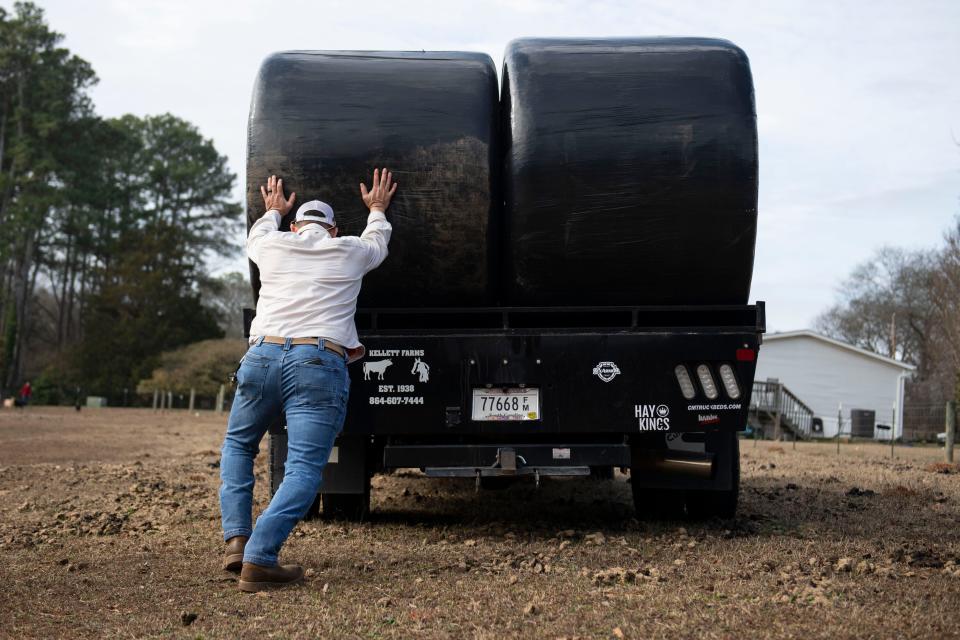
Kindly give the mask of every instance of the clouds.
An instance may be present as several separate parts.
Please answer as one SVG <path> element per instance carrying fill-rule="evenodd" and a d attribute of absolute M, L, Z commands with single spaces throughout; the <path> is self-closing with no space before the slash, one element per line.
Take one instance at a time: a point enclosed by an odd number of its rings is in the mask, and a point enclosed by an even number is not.
<path fill-rule="evenodd" d="M 484 2 L 291 2 L 267 4 L 249 1 L 157 0 L 84 2 L 54 0 L 44 3 L 52 26 L 67 35 L 66 45 L 93 64 L 102 80 L 92 95 L 104 114 L 171 112 L 195 122 L 229 156 L 233 170 L 243 176 L 245 124 L 254 74 L 264 55 L 282 49 L 458 49 L 487 51 L 499 65 L 507 41 L 523 36 L 698 35 L 729 38 L 747 51 L 754 71 L 761 143 L 760 228 L 752 298 L 767 300 L 769 325 L 777 330 L 803 327 L 833 299 L 833 289 L 855 264 L 883 244 L 918 246 L 935 244 L 960 207 L 960 151 L 953 140 L 960 139 L 960 2 L 940 2 L 730 2 L 507 0 Z"/>

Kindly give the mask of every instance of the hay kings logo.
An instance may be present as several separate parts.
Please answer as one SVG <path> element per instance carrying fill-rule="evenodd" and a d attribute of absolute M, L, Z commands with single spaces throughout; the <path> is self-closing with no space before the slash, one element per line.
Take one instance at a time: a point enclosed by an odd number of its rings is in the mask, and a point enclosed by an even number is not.
<path fill-rule="evenodd" d="M 621 373 L 618 367 L 614 362 L 608 361 L 601 361 L 593 369 L 592 373 L 604 382 L 611 382 L 615 377 Z"/>
<path fill-rule="evenodd" d="M 635 416 L 638 420 L 638 427 L 640 431 L 668 431 L 670 428 L 670 410 L 668 406 L 664 404 L 658 405 L 635 405 Z"/>

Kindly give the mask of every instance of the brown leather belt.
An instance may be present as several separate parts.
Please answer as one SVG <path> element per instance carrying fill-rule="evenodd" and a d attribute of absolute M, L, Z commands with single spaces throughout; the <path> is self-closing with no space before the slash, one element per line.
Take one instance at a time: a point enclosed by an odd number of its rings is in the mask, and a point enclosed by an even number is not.
<path fill-rule="evenodd" d="M 346 350 L 340 345 L 328 340 L 324 339 L 324 345 L 325 349 L 344 357 L 346 356 Z M 318 345 L 320 338 L 314 337 L 303 337 L 301 338 L 291 338 L 291 345 Z M 287 338 L 277 336 L 264 336 L 263 342 L 271 344 L 286 344 Z"/>

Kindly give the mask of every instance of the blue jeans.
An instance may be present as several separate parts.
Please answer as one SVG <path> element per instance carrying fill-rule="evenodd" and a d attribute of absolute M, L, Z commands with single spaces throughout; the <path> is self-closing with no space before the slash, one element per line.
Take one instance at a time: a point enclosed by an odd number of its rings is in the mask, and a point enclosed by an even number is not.
<path fill-rule="evenodd" d="M 280 548 L 296 524 L 307 512 L 317 495 L 334 440 L 343 427 L 350 384 L 345 358 L 316 345 L 290 345 L 289 341 L 284 345 L 258 343 L 250 347 L 243 359 L 237 374 L 237 390 L 232 407 L 222 450 L 220 498 L 224 541 L 236 536 L 249 536 L 243 561 L 268 566 L 276 565 Z M 254 479 L 253 466 L 260 442 L 270 425 L 282 412 L 286 414 L 288 449 L 283 480 L 270 503 L 251 528 Z"/>

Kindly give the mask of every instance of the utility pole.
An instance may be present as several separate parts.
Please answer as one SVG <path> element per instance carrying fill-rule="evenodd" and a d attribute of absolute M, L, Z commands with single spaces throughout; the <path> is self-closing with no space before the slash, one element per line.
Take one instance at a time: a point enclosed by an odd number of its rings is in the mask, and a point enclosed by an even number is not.
<path fill-rule="evenodd" d="M 896 358 L 896 312 L 893 312 L 891 317 L 890 334 L 890 349 L 889 358 Z"/>

